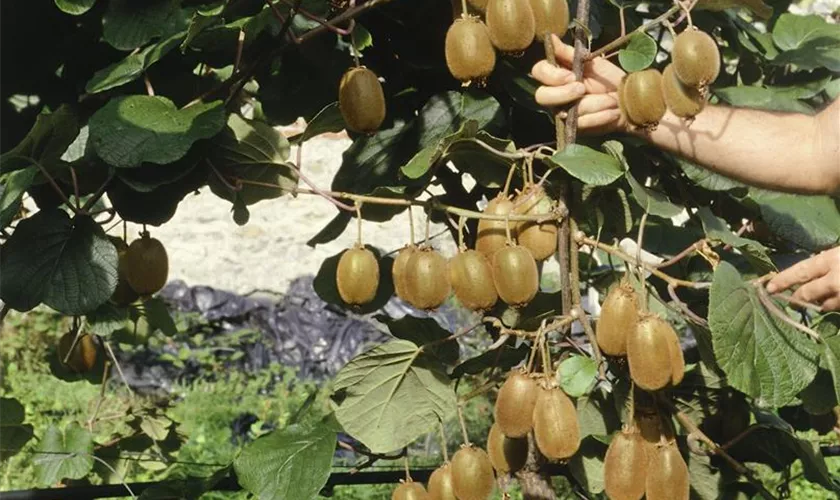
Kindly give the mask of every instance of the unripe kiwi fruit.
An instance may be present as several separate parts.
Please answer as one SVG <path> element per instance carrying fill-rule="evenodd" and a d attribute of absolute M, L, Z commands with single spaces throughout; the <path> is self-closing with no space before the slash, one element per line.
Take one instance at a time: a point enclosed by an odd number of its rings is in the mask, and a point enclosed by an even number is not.
<path fill-rule="evenodd" d="M 540 390 L 537 381 L 522 371 L 515 371 L 510 373 L 506 380 L 500 389 L 495 402 L 494 413 L 495 424 L 505 436 L 516 438 L 525 436 L 533 428 L 533 412 Z"/>
<path fill-rule="evenodd" d="M 544 41 L 545 33 L 551 33 L 561 37 L 565 34 L 568 28 L 570 16 L 567 0 L 529 0 L 535 21 L 535 36 L 540 42 Z"/>
<path fill-rule="evenodd" d="M 663 117 L 667 109 L 663 94 L 662 75 L 656 69 L 649 69 L 629 74 L 626 76 L 623 84 L 621 101 L 629 121 L 636 126 L 648 128 L 654 128 Z"/>
<path fill-rule="evenodd" d="M 405 284 L 406 300 L 416 308 L 427 310 L 434 309 L 441 305 L 448 297 L 451 291 L 447 261 L 441 254 L 429 247 L 419 249 L 413 253 L 406 263 L 405 272 L 406 279 Z"/>
<path fill-rule="evenodd" d="M 135 240 L 129 245 L 125 255 L 126 269 L 126 278 L 130 286 L 141 296 L 149 296 L 160 290 L 166 283 L 168 276 L 168 257 L 164 246 L 159 240 L 150 237 L 148 233 L 144 233 L 141 238 Z"/>
<path fill-rule="evenodd" d="M 490 40 L 486 25 L 476 17 L 469 16 L 456 19 L 447 32 L 445 42 L 445 57 L 450 73 L 457 79 L 463 82 L 477 81 L 482 82 L 492 73 L 496 60 L 495 50 Z"/>
<path fill-rule="evenodd" d="M 604 459 L 604 476 L 605 492 L 611 500 L 639 500 L 645 493 L 645 482 L 648 459 L 644 442 L 636 429 L 630 431 L 624 430 L 614 436 L 609 446 Z"/>
<path fill-rule="evenodd" d="M 506 221 L 500 220 L 480 219 L 477 228 L 477 236 L 475 249 L 491 259 L 494 253 L 506 246 L 507 240 Z M 508 198 L 500 193 L 497 197 L 489 201 L 483 213 L 490 215 L 505 215 L 510 214 L 513 210 L 513 202 Z M 515 232 L 515 223 L 509 223 L 511 235 Z"/>
<path fill-rule="evenodd" d="M 705 106 L 706 102 L 704 97 L 700 90 L 694 87 L 690 87 L 682 83 L 676 75 L 672 64 L 669 64 L 663 72 L 663 96 L 668 109 L 675 115 L 682 118 L 692 118 L 701 112 Z"/>
<path fill-rule="evenodd" d="M 466 250 L 453 257 L 449 263 L 450 280 L 455 295 L 463 307 L 472 310 L 488 310 L 497 302 L 498 296 L 493 279 L 491 266 L 489 260 L 481 253 L 475 250 Z"/>
<path fill-rule="evenodd" d="M 381 85 L 375 73 L 365 67 L 355 67 L 346 71 L 342 77 L 339 86 L 339 108 L 347 126 L 352 131 L 369 134 L 377 130 L 384 120 L 386 112 L 384 93 Z"/>
<path fill-rule="evenodd" d="M 428 482 L 428 498 L 431 500 L 458 500 L 455 494 L 450 463 L 446 462 L 440 467 L 434 470 L 431 475 Z"/>
<path fill-rule="evenodd" d="M 714 39 L 703 31 L 689 28 L 676 37 L 672 51 L 672 57 L 675 73 L 682 83 L 690 87 L 699 88 L 704 87 L 713 82 L 719 74 L 721 65 L 719 49 Z"/>
<path fill-rule="evenodd" d="M 375 254 L 361 245 L 357 244 L 346 251 L 340 257 L 337 268 L 336 281 L 339 294 L 344 302 L 351 305 L 363 305 L 371 302 L 376 295 L 379 282 L 379 266 Z"/>
<path fill-rule="evenodd" d="M 493 277 L 495 285 L 501 299 L 506 303 L 514 307 L 520 307 L 525 305 L 533 299 L 539 289 L 539 277 L 536 263 L 530 251 L 521 246 L 516 245 L 505 247 L 494 254 L 492 260 Z"/>
<path fill-rule="evenodd" d="M 671 340 L 668 335 L 675 335 L 672 328 L 663 320 L 656 315 L 646 314 L 641 317 L 635 328 L 631 328 L 627 341 L 627 356 L 631 377 L 640 388 L 649 391 L 659 390 L 670 384 L 673 378 L 672 365 Z"/>
<path fill-rule="evenodd" d="M 392 500 L 427 500 L 430 498 L 428 493 L 421 483 L 410 481 L 399 484 L 392 493 Z"/>
<path fill-rule="evenodd" d="M 688 500 L 690 491 L 689 472 L 686 464 L 675 442 L 673 442 L 660 446 L 656 453 L 651 457 L 648 465 L 645 491 L 647 500 Z"/>
<path fill-rule="evenodd" d="M 527 460 L 528 452 L 528 442 L 527 437 L 517 438 L 513 438 L 505 436 L 499 427 L 497 423 L 493 423 L 489 432 L 487 442 L 487 451 L 492 465 L 498 474 L 506 474 L 518 471 L 524 466 Z"/>
<path fill-rule="evenodd" d="M 127 254 L 128 246 L 123 239 L 115 236 L 109 236 L 109 238 L 116 248 L 118 256 L 118 282 L 110 300 L 115 304 L 119 306 L 125 306 L 137 300 L 139 297 L 138 293 L 129 285 L 127 278 Z"/>
<path fill-rule="evenodd" d="M 535 18 L 529 0 L 489 0 L 486 10 L 486 21 L 492 43 L 501 51 L 507 53 L 521 53 L 531 45 L 535 36 Z"/>
<path fill-rule="evenodd" d="M 76 373 L 87 373 L 95 366 L 98 355 L 98 349 L 95 340 L 91 335 L 85 334 L 80 335 L 75 345 L 73 343 L 77 335 L 72 332 L 68 332 L 60 338 L 58 346 L 58 357 L 61 364 L 69 368 Z"/>
<path fill-rule="evenodd" d="M 570 398 L 558 387 L 540 389 L 534 409 L 533 418 L 533 428 L 536 444 L 541 453 L 551 460 L 562 460 L 570 458 L 578 449 L 580 445 L 580 433 L 576 409 Z"/>
<path fill-rule="evenodd" d="M 623 278 L 618 285 L 609 291 L 602 305 L 600 316 L 596 324 L 596 339 L 601 351 L 612 356 L 624 356 L 627 351 L 627 338 L 629 333 L 638 322 L 638 297 L 632 285 Z"/>
<path fill-rule="evenodd" d="M 392 277 L 396 294 L 401 299 L 407 302 L 409 302 L 407 293 L 405 269 L 409 259 L 417 250 L 417 246 L 413 245 L 407 245 L 399 251 L 392 265 Z"/>
<path fill-rule="evenodd" d="M 451 464 L 451 468 L 454 490 L 458 500 L 486 500 L 492 492 L 495 484 L 493 469 L 490 459 L 485 450 L 472 446 L 464 446 L 454 455 Z"/>
<path fill-rule="evenodd" d="M 532 254 L 535 260 L 540 261 L 552 256 L 557 248 L 557 238 L 558 227 L 554 220 L 539 223 L 535 221 L 519 221 L 516 225 L 516 236 L 518 244 L 528 249 Z M 545 215 L 552 212 L 552 201 L 541 186 L 531 185 L 522 191 L 514 200 L 514 213 L 525 215 Z"/>

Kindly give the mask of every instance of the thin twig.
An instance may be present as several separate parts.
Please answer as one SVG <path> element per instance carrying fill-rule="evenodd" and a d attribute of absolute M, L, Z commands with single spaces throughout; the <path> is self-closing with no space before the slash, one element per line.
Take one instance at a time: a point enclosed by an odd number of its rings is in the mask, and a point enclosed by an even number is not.
<path fill-rule="evenodd" d="M 93 427 L 94 423 L 97 419 L 102 403 L 104 399 L 106 386 L 108 378 L 110 365 L 110 360 L 105 360 L 104 364 L 102 380 L 101 381 L 100 393 L 97 402 L 94 412 L 88 422 L 88 427 L 90 432 L 93 432 Z"/>
<path fill-rule="evenodd" d="M 692 254 L 696 251 L 701 248 L 704 242 L 708 240 L 702 238 L 686 248 L 671 258 L 663 262 L 656 265 L 657 268 L 662 268 L 669 267 L 675 264 L 684 258 Z"/>
<path fill-rule="evenodd" d="M 110 344 L 108 341 L 103 341 L 103 343 L 120 377 L 129 393 L 130 397 L 133 398 L 134 394 L 125 376 Z"/>
<path fill-rule="evenodd" d="M 146 89 L 147 95 L 150 96 L 154 96 L 155 92 L 151 82 L 148 76 L 148 74 L 144 73 L 144 82 Z"/>
<path fill-rule="evenodd" d="M 634 34 L 644 32 L 660 24 L 669 18 L 674 14 L 680 10 L 680 6 L 674 6 L 658 17 L 648 23 L 644 24 L 636 29 L 625 35 L 614 40 L 595 51 L 592 52 L 585 57 L 586 62 L 621 47 L 628 43 L 630 39 Z"/>
<path fill-rule="evenodd" d="M 808 335 L 818 342 L 821 342 L 821 338 L 819 334 L 810 328 L 793 320 L 773 302 L 765 288 L 761 285 L 756 287 L 758 297 L 765 309 L 778 319 L 792 327 Z"/>
<path fill-rule="evenodd" d="M 674 287 L 669 283 L 667 287 L 669 294 L 671 298 L 677 305 L 682 312 L 691 318 L 694 322 L 703 326 L 707 326 L 708 324 L 707 320 L 706 320 L 695 313 L 689 308 L 687 304 L 682 301 L 678 296 Z"/>
<path fill-rule="evenodd" d="M 103 183 L 97 190 L 87 201 L 82 207 L 81 210 L 83 212 L 88 212 L 99 200 L 104 195 L 105 191 L 115 176 L 115 170 L 111 170 L 107 178 Z"/>

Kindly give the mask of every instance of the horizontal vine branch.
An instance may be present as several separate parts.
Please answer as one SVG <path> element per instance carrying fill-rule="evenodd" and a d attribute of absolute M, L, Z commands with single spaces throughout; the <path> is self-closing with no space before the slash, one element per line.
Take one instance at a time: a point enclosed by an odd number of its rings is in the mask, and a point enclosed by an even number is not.
<path fill-rule="evenodd" d="M 664 13 L 648 23 L 644 24 L 627 34 L 618 38 L 607 44 L 597 50 L 590 53 L 584 59 L 587 61 L 591 60 L 622 47 L 629 42 L 632 37 L 638 33 L 642 33 L 652 28 L 661 24 L 666 21 L 672 16 L 681 10 L 680 5 L 675 5 Z"/>

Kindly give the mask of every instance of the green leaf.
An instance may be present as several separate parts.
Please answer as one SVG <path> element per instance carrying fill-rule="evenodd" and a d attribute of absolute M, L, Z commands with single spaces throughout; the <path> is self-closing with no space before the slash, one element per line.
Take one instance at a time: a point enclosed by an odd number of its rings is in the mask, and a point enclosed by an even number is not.
<path fill-rule="evenodd" d="M 151 329 L 158 329 L 167 336 L 172 336 L 177 335 L 178 331 L 174 321 L 171 316 L 165 303 L 160 298 L 153 298 L 143 302 L 144 315 Z"/>
<path fill-rule="evenodd" d="M 631 36 L 628 45 L 619 51 L 619 61 L 623 69 L 628 72 L 635 72 L 643 70 L 650 66 L 653 62 L 657 53 L 658 49 L 657 45 L 654 39 L 645 33 L 641 32 L 637 32 Z"/>
<path fill-rule="evenodd" d="M 631 173 L 627 170 L 625 177 L 630 186 L 633 197 L 639 206 L 644 210 L 653 215 L 661 217 L 670 218 L 679 215 L 683 209 L 679 206 L 670 202 L 666 195 L 645 186 L 638 182 Z"/>
<path fill-rule="evenodd" d="M 377 257 L 379 264 L 379 284 L 375 297 L 370 303 L 357 307 L 348 305 L 341 299 L 336 282 L 338 262 L 344 250 L 324 260 L 313 282 L 313 286 L 318 296 L 327 303 L 336 304 L 362 314 L 370 313 L 384 307 L 393 295 L 394 291 L 391 271 L 393 264 L 393 259 L 389 257 L 381 258 L 382 253 L 374 247 L 366 246 Z"/>
<path fill-rule="evenodd" d="M 35 460 L 35 471 L 38 483 L 42 486 L 50 486 L 65 478 L 74 479 L 80 479 L 84 477 L 93 469 L 93 439 L 89 431 L 74 423 L 70 423 L 63 430 L 53 425 L 48 428 L 39 443 L 38 450 Z"/>
<path fill-rule="evenodd" d="M 458 139 L 448 145 L 445 152 L 446 156 L 455 166 L 460 171 L 469 173 L 480 184 L 485 187 L 495 189 L 501 188 L 504 184 L 512 161 L 492 153 L 469 138 Z M 516 149 L 513 141 L 495 137 L 484 131 L 479 131 L 474 138 L 481 141 L 499 151 L 512 152 Z"/>
<path fill-rule="evenodd" d="M 677 155 L 668 155 L 682 170 L 689 179 L 700 187 L 713 191 L 728 191 L 733 189 L 746 187 L 747 186 L 738 181 L 729 178 L 704 168 Z"/>
<path fill-rule="evenodd" d="M 776 269 L 774 264 L 768 255 L 767 248 L 758 242 L 747 238 L 742 237 L 737 235 L 727 227 L 727 223 L 722 219 L 715 216 L 708 207 L 703 207 L 698 210 L 697 214 L 700 219 L 707 237 L 711 240 L 723 243 L 738 249 L 752 264 L 761 275 Z"/>
<path fill-rule="evenodd" d="M 570 460 L 568 464 L 569 471 L 578 483 L 587 491 L 594 494 L 600 494 L 604 489 L 604 458 L 607 448 L 605 444 L 591 437 L 582 439 L 580 448 Z"/>
<path fill-rule="evenodd" d="M 524 343 L 515 348 L 510 341 L 496 349 L 487 351 L 475 357 L 471 358 L 456 366 L 452 373 L 452 378 L 456 379 L 460 378 L 464 375 L 476 375 L 489 368 L 497 367 L 501 372 L 506 372 L 518 364 L 527 357 L 530 351 L 530 347 Z"/>
<path fill-rule="evenodd" d="M 577 399 L 576 405 L 581 437 L 592 436 L 602 438 L 610 435 L 614 432 L 621 429 L 621 418 L 616 409 L 614 400 L 616 396 L 599 389 Z"/>
<path fill-rule="evenodd" d="M 322 244 L 330 242 L 336 239 L 344 232 L 353 217 L 349 211 L 340 210 L 338 214 L 323 228 L 316 235 L 309 239 L 306 244 L 314 249 L 318 244 Z"/>
<path fill-rule="evenodd" d="M 92 94 L 102 92 L 128 83 L 140 77 L 154 64 L 179 45 L 185 34 L 179 33 L 157 44 L 151 45 L 139 52 L 130 54 L 126 58 L 119 62 L 97 71 L 86 84 L 85 91 Z"/>
<path fill-rule="evenodd" d="M 0 157 L 0 173 L 5 173 L 34 165 L 33 160 L 48 169 L 58 162 L 69 146 L 79 134 L 80 130 L 79 118 L 73 109 L 67 105 L 63 105 L 53 112 L 42 111 L 37 117 L 35 123 L 22 141 L 12 149 Z"/>
<path fill-rule="evenodd" d="M 780 16 L 775 25 L 772 32 L 773 40 L 782 52 L 774 60 L 774 64 L 793 64 L 804 70 L 811 70 L 825 67 L 832 71 L 840 71 L 840 26 L 829 23 L 820 16 L 814 15 L 804 16 L 785 13 Z"/>
<path fill-rule="evenodd" d="M 312 427 L 294 425 L 281 430 L 276 430 L 246 445 L 233 464 L 240 485 L 260 500 L 275 500 L 296 499 L 305 500 L 316 499 L 329 478 L 336 444 L 336 432 L 325 424 Z"/>
<path fill-rule="evenodd" d="M 450 332 L 441 327 L 434 318 L 419 318 L 408 315 L 396 320 L 381 314 L 376 318 L 386 324 L 392 335 L 398 338 L 410 341 L 419 346 L 442 341 L 450 336 Z M 460 353 L 457 341 L 451 340 L 427 348 L 428 352 L 447 364 L 451 365 L 458 362 Z"/>
<path fill-rule="evenodd" d="M 312 138 L 325 133 L 336 133 L 340 132 L 346 128 L 346 124 L 336 101 L 325 107 L 315 115 L 315 116 L 307 125 L 299 140 L 300 142 L 304 142 Z"/>
<path fill-rule="evenodd" d="M 560 364 L 557 371 L 558 381 L 565 392 L 573 398 L 577 398 L 587 394 L 594 385 L 597 380 L 597 365 L 591 358 L 577 355 L 571 355 L 562 362 Z"/>
<path fill-rule="evenodd" d="M 475 90 L 468 90 L 463 92 L 450 91 L 432 96 L 418 114 L 416 124 L 419 136 L 419 144 L 424 147 L 435 144 L 445 137 L 459 130 L 467 120 L 475 120 L 480 130 L 503 121 L 503 113 L 497 100 L 486 92 Z"/>
<path fill-rule="evenodd" d="M 4 397 L 0 399 L 0 461 L 5 460 L 14 455 L 30 441 L 34 435 L 32 425 L 23 423 L 25 418 L 25 411 L 20 402 L 16 399 Z"/>
<path fill-rule="evenodd" d="M 840 78 L 836 78 L 826 85 L 825 89 L 824 89 L 828 96 L 832 100 L 837 99 L 840 94 Z"/>
<path fill-rule="evenodd" d="M 2 181 L 0 196 L 0 227 L 4 228 L 8 226 L 20 209 L 23 195 L 31 186 L 38 173 L 38 169 L 34 165 L 26 168 L 8 173 L 0 177 Z"/>
<path fill-rule="evenodd" d="M 834 320 L 822 321 L 815 327 L 822 339 L 823 348 L 821 358 L 821 362 L 831 373 L 833 382 L 832 386 L 836 400 L 840 402 L 840 334 L 839 336 L 836 315 Z"/>
<path fill-rule="evenodd" d="M 105 41 L 115 48 L 121 50 L 132 50 L 142 46 L 154 38 L 167 36 L 187 28 L 187 22 L 185 14 L 180 10 L 180 0 L 154 0 L 139 3 L 132 0 L 109 0 L 108 9 L 102 19 L 103 27 L 102 36 Z"/>
<path fill-rule="evenodd" d="M 92 116 L 89 123 L 91 143 L 99 157 L 109 164 L 119 168 L 137 167 L 144 162 L 163 164 L 171 163 L 183 157 L 196 140 L 213 137 L 224 127 L 225 119 L 224 109 L 221 101 L 202 103 L 180 110 L 175 107 L 174 103 L 165 97 L 134 95 L 112 99 Z"/>
<path fill-rule="evenodd" d="M 130 324 L 128 320 L 128 310 L 123 307 L 118 307 L 109 301 L 101 305 L 94 311 L 86 315 L 87 331 L 89 333 L 104 337 L 110 336 L 114 331 L 125 328 Z"/>
<path fill-rule="evenodd" d="M 713 88 L 714 94 L 732 106 L 775 111 L 801 113 L 813 115 L 814 111 L 809 105 L 783 92 L 766 88 L 751 86 L 736 86 L 738 87 Z"/>
<path fill-rule="evenodd" d="M 41 211 L 19 223 L 11 237 L 6 243 L 0 256 L 0 295 L 5 303 L 19 311 L 28 311 L 42 302 L 56 310 L 68 315 L 81 315 L 92 311 L 109 299 L 117 284 L 117 251 L 100 226 L 89 216 L 80 215 L 71 220 L 66 213 L 58 209 L 49 209 Z"/>
<path fill-rule="evenodd" d="M 611 155 L 605 154 L 579 144 L 570 144 L 562 151 L 556 153 L 548 159 L 551 164 L 564 169 L 571 175 L 587 184 L 601 186 L 608 185 L 622 176 L 623 170 L 621 162 Z"/>
<path fill-rule="evenodd" d="M 827 196 L 809 196 L 781 193 L 751 188 L 748 196 L 759 205 L 762 218 L 768 225 L 773 233 L 806 249 L 816 251 L 836 245 L 840 239 L 840 210 L 835 200 Z"/>
<path fill-rule="evenodd" d="M 155 441 L 164 441 L 169 433 L 169 429 L 173 422 L 168 418 L 164 416 L 160 416 L 154 417 L 146 415 L 140 418 L 140 428 L 145 435 Z"/>
<path fill-rule="evenodd" d="M 333 395 L 335 415 L 346 432 L 363 443 L 374 452 L 388 452 L 402 448 L 420 436 L 435 429 L 440 421 L 445 421 L 453 414 L 456 404 L 455 393 L 442 365 L 432 357 L 424 355 L 422 349 L 415 344 L 405 340 L 395 340 L 376 347 L 354 358 L 336 376 Z"/>
<path fill-rule="evenodd" d="M 191 193 L 207 183 L 208 173 L 206 162 L 201 165 L 196 165 L 175 180 L 168 179 L 164 184 L 160 185 L 160 179 L 155 179 L 157 186 L 148 191 L 141 192 L 136 189 L 137 183 L 136 177 L 130 184 L 123 180 L 124 172 L 118 170 L 118 178 L 111 182 L 107 191 L 108 198 L 122 219 L 140 224 L 160 225 L 171 219 L 175 212 L 179 203 L 186 195 Z M 132 177 L 135 171 L 149 173 L 151 169 L 146 168 L 132 169 Z M 175 169 L 175 165 L 171 164 L 160 168 Z"/>
<path fill-rule="evenodd" d="M 75 15 L 80 15 L 85 13 L 92 8 L 96 1 L 97 0 L 55 0 L 55 5 L 62 11 L 68 14 Z"/>
<path fill-rule="evenodd" d="M 716 269 L 710 294 L 709 311 L 709 323 L 715 355 L 719 366 L 724 371 L 731 386 L 755 398 L 758 406 L 780 407 L 788 403 L 814 379 L 817 369 L 817 348 L 804 334 L 771 316 L 762 305 L 754 286 L 744 281 L 733 265 L 722 261 Z"/>

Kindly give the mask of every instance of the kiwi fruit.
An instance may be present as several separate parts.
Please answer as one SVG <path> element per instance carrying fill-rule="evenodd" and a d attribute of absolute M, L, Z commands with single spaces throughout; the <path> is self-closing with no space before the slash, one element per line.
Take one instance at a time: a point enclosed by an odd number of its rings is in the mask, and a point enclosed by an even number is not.
<path fill-rule="evenodd" d="M 630 430 L 626 429 L 614 436 L 607 450 L 604 460 L 604 478 L 605 492 L 611 500 L 640 500 L 645 493 L 647 466 L 648 460 L 644 441 L 636 429 Z"/>
<path fill-rule="evenodd" d="M 596 338 L 598 345 L 603 353 L 613 356 L 622 356 L 626 354 L 628 333 L 638 322 L 638 297 L 632 285 L 627 281 L 622 279 L 617 286 L 610 290 L 605 299 L 601 308 L 600 316 L 596 324 Z"/>
<path fill-rule="evenodd" d="M 558 387 L 540 388 L 534 409 L 533 418 L 533 425 L 534 437 L 537 447 L 544 456 L 551 460 L 564 460 L 573 456 L 580 446 L 580 433 L 576 409 L 570 398 Z"/>
<path fill-rule="evenodd" d="M 535 23 L 534 14 L 529 0 L 489 0 L 486 9 L 486 20 L 490 38 L 494 46 L 504 53 L 518 54 L 522 52 L 530 46 L 535 36 Z"/>
<path fill-rule="evenodd" d="M 58 346 L 58 355 L 60 363 L 77 373 L 86 373 L 92 370 L 97 361 L 98 353 L 98 348 L 93 336 L 86 334 L 79 335 L 78 341 L 73 345 L 76 335 L 74 332 L 68 332 L 60 338 Z"/>
<path fill-rule="evenodd" d="M 468 3 L 470 6 L 478 11 L 483 12 L 485 11 L 488 3 L 488 0 L 468 0 Z"/>
<path fill-rule="evenodd" d="M 675 442 L 672 441 L 659 447 L 657 452 L 649 459 L 646 480 L 645 491 L 647 500 L 688 500 L 690 491 L 689 474 L 687 466 Z"/>
<path fill-rule="evenodd" d="M 417 309 L 430 310 L 439 307 L 448 297 L 451 291 L 447 261 L 441 254 L 429 247 L 416 250 L 407 261 L 405 269 L 405 284 L 406 300 Z"/>
<path fill-rule="evenodd" d="M 488 259 L 492 259 L 493 254 L 497 251 L 505 247 L 507 243 L 507 235 L 506 224 L 510 224 L 510 231 L 513 236 L 515 229 L 514 224 L 501 220 L 480 219 L 477 228 L 477 237 L 475 247 L 476 250 L 484 254 Z M 484 210 L 484 213 L 490 215 L 507 215 L 513 212 L 513 203 L 508 197 L 504 196 L 501 193 L 492 200 L 490 200 Z"/>
<path fill-rule="evenodd" d="M 492 492 L 495 484 L 493 468 L 489 457 L 484 450 L 473 446 L 464 446 L 454 455 L 451 464 L 452 477 L 455 494 L 459 500 L 486 500 Z"/>
<path fill-rule="evenodd" d="M 669 385 L 673 380 L 671 342 L 668 335 L 676 335 L 669 324 L 657 316 L 650 314 L 644 314 L 640 319 L 635 328 L 631 327 L 627 341 L 627 357 L 631 378 L 642 389 L 649 391 L 659 390 Z"/>
<path fill-rule="evenodd" d="M 663 94 L 662 74 L 653 68 L 626 75 L 622 88 L 622 95 L 620 99 L 623 106 L 629 122 L 639 127 L 651 129 L 655 128 L 664 115 L 667 109 Z"/>
<path fill-rule="evenodd" d="M 672 64 L 669 64 L 663 72 L 663 95 L 667 108 L 675 115 L 681 118 L 691 119 L 701 112 L 704 108 L 706 103 L 704 96 L 699 89 L 687 86 L 681 82 L 676 75 Z"/>
<path fill-rule="evenodd" d="M 513 438 L 524 437 L 533 427 L 533 412 L 540 389 L 536 380 L 522 371 L 512 371 L 500 389 L 495 402 L 494 413 L 495 424 L 505 436 Z"/>
<path fill-rule="evenodd" d="M 491 264 L 483 254 L 475 250 L 467 250 L 458 254 L 450 260 L 449 265 L 450 281 L 455 295 L 463 307 L 472 310 L 488 310 L 496 304 L 498 296 L 493 280 Z"/>
<path fill-rule="evenodd" d="M 506 474 L 515 472 L 522 468 L 526 462 L 528 454 L 528 442 L 527 437 L 517 438 L 506 437 L 499 427 L 497 423 L 493 423 L 489 432 L 487 442 L 487 451 L 492 465 L 498 474 Z"/>
<path fill-rule="evenodd" d="M 529 250 L 521 246 L 515 245 L 505 247 L 494 254 L 492 260 L 493 277 L 495 285 L 501 299 L 509 305 L 516 307 L 524 306 L 534 298 L 539 288 L 539 276 L 535 260 Z"/>
<path fill-rule="evenodd" d="M 428 482 L 428 498 L 431 500 L 458 500 L 455 494 L 452 476 L 451 465 L 447 462 L 440 467 L 434 470 L 431 475 Z"/>
<path fill-rule="evenodd" d="M 168 276 L 168 258 L 164 245 L 158 240 L 151 237 L 148 232 L 144 232 L 140 238 L 133 241 L 125 252 L 125 276 L 132 289 L 142 297 L 150 296 L 160 290 L 166 283 Z"/>
<path fill-rule="evenodd" d="M 706 87 L 711 83 L 715 81 L 719 74 L 721 65 L 719 49 L 714 39 L 709 35 L 701 30 L 689 28 L 676 37 L 672 51 L 672 60 L 675 72 L 680 81 L 689 87 L 700 88 Z"/>
<path fill-rule="evenodd" d="M 128 246 L 123 239 L 115 236 L 109 236 L 109 238 L 116 248 L 118 255 L 118 283 L 110 299 L 115 305 L 122 306 L 126 306 L 136 301 L 139 297 L 138 293 L 129 285 L 127 278 L 127 254 Z"/>
<path fill-rule="evenodd" d="M 401 482 L 393 492 L 391 498 L 393 500 L 428 500 L 430 497 L 423 485 L 409 480 L 406 482 Z"/>
<path fill-rule="evenodd" d="M 546 33 L 556 34 L 558 37 L 562 37 L 566 32 L 568 28 L 570 19 L 570 14 L 567 0 L 529 0 L 535 21 L 535 36 L 540 42 L 544 41 Z"/>
<path fill-rule="evenodd" d="M 417 251 L 417 246 L 413 245 L 407 245 L 399 251 L 392 265 L 392 277 L 396 294 L 401 299 L 409 303 L 406 287 L 406 276 L 405 271 L 407 263 L 411 256 Z"/>
<path fill-rule="evenodd" d="M 670 359 L 671 377 L 670 384 L 673 386 L 679 385 L 683 380 L 685 368 L 685 363 L 679 336 L 669 323 L 663 321 L 661 328 L 665 328 L 670 332 L 664 335 L 668 342 L 668 348 Z"/>
<path fill-rule="evenodd" d="M 375 254 L 357 243 L 355 246 L 345 251 L 341 256 L 338 263 L 336 275 L 336 282 L 340 297 L 345 303 L 356 306 L 370 303 L 375 297 L 379 283 L 379 266 Z"/>
<path fill-rule="evenodd" d="M 385 119 L 386 108 L 383 90 L 376 74 L 372 71 L 364 67 L 354 67 L 344 73 L 339 83 L 339 109 L 349 130 L 360 133 L 371 134 L 379 128 Z"/>
<path fill-rule="evenodd" d="M 518 244 L 528 249 L 532 254 L 535 260 L 542 261 L 554 254 L 557 248 L 558 238 L 558 226 L 554 220 L 544 222 L 528 221 L 521 221 L 516 224 L 516 236 Z M 550 214 L 552 210 L 552 201 L 541 186 L 529 185 L 513 201 L 515 214 L 542 215 Z"/>
<path fill-rule="evenodd" d="M 466 83 L 471 81 L 484 82 L 494 69 L 496 58 L 495 50 L 490 40 L 486 25 L 479 18 L 467 16 L 455 20 L 448 30 L 445 39 L 445 59 L 450 72 L 456 79 Z"/>

